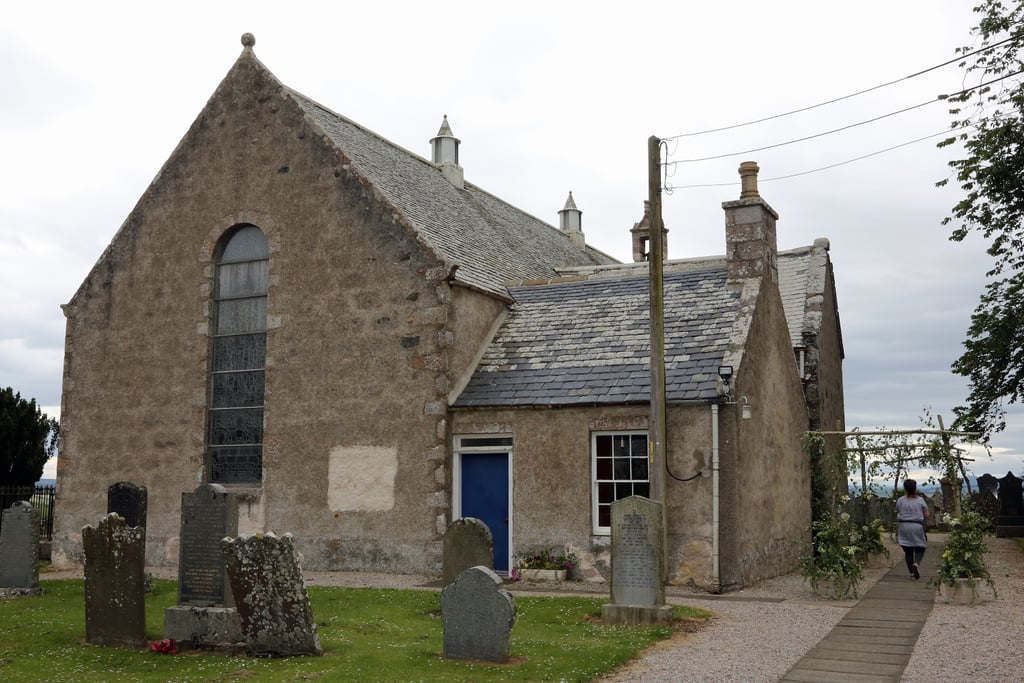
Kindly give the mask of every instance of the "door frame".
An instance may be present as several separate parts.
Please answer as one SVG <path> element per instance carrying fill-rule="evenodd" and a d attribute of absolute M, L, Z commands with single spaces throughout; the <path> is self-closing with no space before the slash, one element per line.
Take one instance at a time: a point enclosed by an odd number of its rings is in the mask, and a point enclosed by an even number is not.
<path fill-rule="evenodd" d="M 462 434 L 453 436 L 453 480 L 452 521 L 463 518 L 462 509 L 462 454 L 476 455 L 481 454 L 506 454 L 507 458 L 508 508 L 507 512 L 508 524 L 507 566 L 511 569 L 507 572 L 502 571 L 497 574 L 508 575 L 513 566 L 514 548 L 513 510 L 514 506 L 513 491 L 513 438 L 511 434 Z M 491 444 L 481 443 L 486 441 L 503 442 Z"/>

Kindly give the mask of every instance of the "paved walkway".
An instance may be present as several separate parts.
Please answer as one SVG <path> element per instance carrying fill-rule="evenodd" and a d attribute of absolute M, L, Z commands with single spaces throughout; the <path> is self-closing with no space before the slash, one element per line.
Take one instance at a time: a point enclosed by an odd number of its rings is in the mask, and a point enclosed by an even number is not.
<path fill-rule="evenodd" d="M 917 580 L 910 579 L 901 553 L 895 566 L 875 584 L 823 639 L 788 671 L 781 682 L 856 683 L 899 682 L 910 659 L 919 635 L 933 608 L 936 588 L 927 584 L 936 572 L 936 558 L 941 555 L 942 545 L 931 543 L 920 568 L 921 578 Z"/>

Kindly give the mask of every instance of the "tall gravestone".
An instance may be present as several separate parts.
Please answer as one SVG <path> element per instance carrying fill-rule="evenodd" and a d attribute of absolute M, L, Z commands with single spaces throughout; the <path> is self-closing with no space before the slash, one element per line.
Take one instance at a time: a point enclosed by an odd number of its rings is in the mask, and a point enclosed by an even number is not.
<path fill-rule="evenodd" d="M 979 494 L 983 495 L 986 493 L 990 493 L 994 496 L 996 496 L 998 492 L 998 479 L 989 473 L 986 473 L 977 478 L 977 483 L 979 490 Z"/>
<path fill-rule="evenodd" d="M 1015 476 L 1012 472 L 1008 472 L 1006 476 L 998 479 L 999 515 L 997 519 L 996 532 L 996 537 L 1019 537 L 1024 536 L 1024 492 L 1022 492 L 1022 480 Z"/>
<path fill-rule="evenodd" d="M 231 588 L 235 598 L 247 651 L 252 655 L 271 656 L 322 655 L 311 607 L 291 534 L 279 536 L 269 532 L 265 534 L 245 535 L 238 538 L 224 538 L 221 543 Z"/>
<path fill-rule="evenodd" d="M 602 617 L 605 623 L 622 624 L 663 624 L 672 622 L 672 608 L 665 604 L 664 575 L 665 560 L 663 507 L 662 503 L 638 496 L 631 496 L 613 503 L 611 507 L 611 603 L 602 606 Z"/>
<path fill-rule="evenodd" d="M 40 594 L 38 575 L 40 525 L 38 512 L 27 501 L 18 501 L 2 512 L 2 524 L 0 524 L 0 597 L 13 597 Z"/>
<path fill-rule="evenodd" d="M 510 636 L 516 612 L 515 601 L 509 592 L 501 588 L 502 580 L 487 566 L 475 566 L 467 569 L 460 573 L 454 581 L 443 589 L 440 597 L 443 625 L 443 656 L 447 658 L 504 662 L 508 660 L 510 649 Z"/>
<path fill-rule="evenodd" d="M 148 497 L 146 487 L 129 481 L 121 481 L 109 486 L 107 492 L 107 512 L 117 514 L 123 518 L 128 527 L 147 527 L 147 501 Z"/>
<path fill-rule="evenodd" d="M 471 567 L 482 566 L 493 569 L 493 538 L 490 530 L 481 519 L 466 517 L 454 521 L 447 528 L 443 540 L 442 579 L 444 586 L 452 583 L 461 572 Z"/>
<path fill-rule="evenodd" d="M 92 644 L 136 648 L 146 645 L 145 628 L 144 582 L 145 550 L 145 530 L 140 527 L 128 527 L 120 516 L 113 512 L 102 518 L 97 527 L 87 526 L 82 530 L 85 565 L 85 601 L 86 641 Z"/>
<path fill-rule="evenodd" d="M 234 643 L 242 640 L 241 626 L 227 578 L 224 558 L 220 544 L 223 538 L 237 535 L 238 519 L 237 497 L 218 484 L 201 484 L 192 492 L 182 493 L 178 575 L 178 605 L 165 609 L 164 620 L 164 636 L 178 641 L 185 647 L 207 646 Z"/>

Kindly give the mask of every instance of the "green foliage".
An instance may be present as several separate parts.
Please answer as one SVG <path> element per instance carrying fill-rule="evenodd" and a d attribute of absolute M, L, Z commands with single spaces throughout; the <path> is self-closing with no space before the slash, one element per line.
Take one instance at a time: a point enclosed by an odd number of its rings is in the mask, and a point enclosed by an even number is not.
<path fill-rule="evenodd" d="M 578 558 L 572 550 L 567 548 L 562 552 L 553 551 L 549 549 L 544 549 L 523 555 L 517 558 L 516 564 L 519 569 L 566 570 L 571 573 L 578 563 Z"/>
<path fill-rule="evenodd" d="M 309 591 L 324 657 L 258 658 L 191 650 L 172 656 L 155 652 L 91 646 L 84 643 L 84 581 L 42 581 L 43 596 L 0 601 L 0 680 L 87 683 L 103 681 L 290 681 L 297 680 L 348 681 L 590 681 L 634 658 L 644 648 L 672 634 L 671 627 L 602 626 L 595 618 L 604 598 L 516 597 L 518 611 L 512 635 L 512 662 L 504 665 L 442 659 L 443 634 L 438 593 L 429 591 L 310 587 Z M 176 582 L 155 579 L 155 594 L 146 596 L 147 636 L 151 641 L 162 639 L 163 610 L 176 603 Z M 677 617 L 703 620 L 712 616 L 703 610 L 675 608 Z"/>
<path fill-rule="evenodd" d="M 875 519 L 865 524 L 857 525 L 851 534 L 851 540 L 862 558 L 872 555 L 882 555 L 889 556 L 889 552 L 883 540 L 883 524 L 881 520 Z"/>
<path fill-rule="evenodd" d="M 953 371 L 969 379 L 967 405 L 956 409 L 958 429 L 983 432 L 985 439 L 1005 428 L 1005 404 L 1020 401 L 1024 376 L 1024 248 L 1024 110 L 1024 83 L 1021 76 L 1024 63 L 1019 51 L 1024 32 L 1024 3 L 986 0 L 973 9 L 981 18 L 972 31 L 977 44 L 957 50 L 964 55 L 965 90 L 950 97 L 953 135 L 939 144 L 941 148 L 961 141 L 967 156 L 949 163 L 964 194 L 943 223 L 955 225 L 950 239 L 961 242 L 971 233 L 980 233 L 988 243 L 987 250 L 993 261 L 988 284 L 971 319 L 964 352 L 953 365 Z"/>
<path fill-rule="evenodd" d="M 811 507 L 812 519 L 819 519 L 836 510 L 838 497 L 846 495 L 847 483 L 845 473 L 845 452 L 842 446 L 842 437 L 830 436 L 827 440 L 822 434 L 815 432 L 804 432 L 803 437 L 803 448 L 810 458 L 811 468 Z"/>
<path fill-rule="evenodd" d="M 982 578 L 995 593 L 995 586 L 985 562 L 984 556 L 988 551 L 985 539 L 989 523 L 986 517 L 977 511 L 968 508 L 957 518 L 947 519 L 950 529 L 938 566 L 936 577 L 931 581 L 937 585 L 942 584 L 953 586 L 958 584 L 959 579 L 966 579 L 973 593 L 976 593 L 977 581 Z"/>
<path fill-rule="evenodd" d="M 836 597 L 856 596 L 858 586 L 863 577 L 863 568 L 866 561 L 864 533 L 851 521 L 851 517 L 847 512 L 836 515 L 829 514 L 812 523 L 812 552 L 802 558 L 802 571 L 815 591 L 819 591 L 823 582 L 834 582 L 838 588 Z"/>
<path fill-rule="evenodd" d="M 59 430 L 59 423 L 42 413 L 36 405 L 35 400 L 25 400 L 11 388 L 0 389 L 0 486 L 29 486 L 40 480 L 46 460 L 56 453 Z"/>

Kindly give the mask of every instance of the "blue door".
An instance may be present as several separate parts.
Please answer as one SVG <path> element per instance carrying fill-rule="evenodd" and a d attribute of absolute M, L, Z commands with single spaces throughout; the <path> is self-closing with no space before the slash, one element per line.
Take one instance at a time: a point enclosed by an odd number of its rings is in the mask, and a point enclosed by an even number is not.
<path fill-rule="evenodd" d="M 507 573 L 509 569 L 509 486 L 508 471 L 509 453 L 461 453 L 461 513 L 463 517 L 474 517 L 483 521 L 491 531 L 494 545 L 494 571 Z"/>

